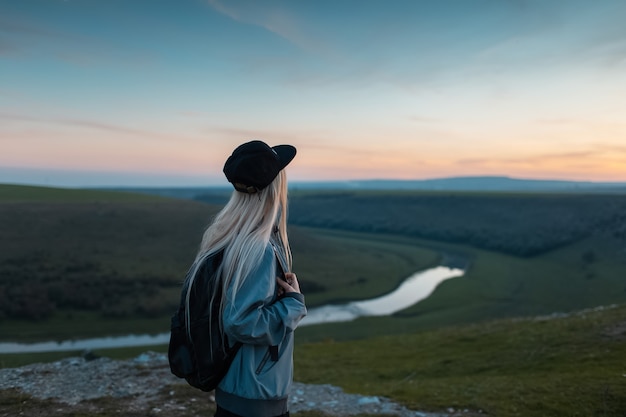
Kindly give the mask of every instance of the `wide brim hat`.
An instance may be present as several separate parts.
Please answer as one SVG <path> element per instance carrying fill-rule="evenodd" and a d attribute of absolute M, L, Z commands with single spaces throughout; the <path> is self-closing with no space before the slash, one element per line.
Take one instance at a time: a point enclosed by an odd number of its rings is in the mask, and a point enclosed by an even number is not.
<path fill-rule="evenodd" d="M 228 181 L 232 183 L 234 187 L 237 191 L 248 193 L 255 193 L 265 188 L 272 183 L 281 170 L 285 168 L 293 159 L 297 152 L 295 147 L 291 145 L 279 145 L 271 147 L 264 142 L 259 140 L 254 140 L 238 146 L 227 160 L 224 166 L 223 171 Z"/>

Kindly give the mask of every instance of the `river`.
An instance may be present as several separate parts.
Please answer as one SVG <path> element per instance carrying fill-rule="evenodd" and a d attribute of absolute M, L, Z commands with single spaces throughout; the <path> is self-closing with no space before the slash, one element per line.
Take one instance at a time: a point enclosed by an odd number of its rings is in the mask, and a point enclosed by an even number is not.
<path fill-rule="evenodd" d="M 299 325 L 304 326 L 325 323 L 350 321 L 363 316 L 385 316 L 407 308 L 428 297 L 440 283 L 448 279 L 462 276 L 465 270 L 461 269 L 438 266 L 427 270 L 417 272 L 409 277 L 396 289 L 391 293 L 369 300 L 358 301 L 335 305 L 328 305 L 309 309 L 307 315 Z M 0 353 L 27 353 L 61 351 L 75 351 L 140 346 L 146 346 L 167 344 L 169 340 L 169 332 L 155 335 L 132 335 L 75 340 L 71 340 L 59 342 L 53 341 L 34 343 L 28 343 L 6 342 L 0 343 Z"/>

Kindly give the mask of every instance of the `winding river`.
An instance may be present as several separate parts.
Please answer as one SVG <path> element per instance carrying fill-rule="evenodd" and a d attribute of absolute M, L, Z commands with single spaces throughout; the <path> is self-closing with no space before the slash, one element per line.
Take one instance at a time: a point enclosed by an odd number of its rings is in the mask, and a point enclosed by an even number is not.
<path fill-rule="evenodd" d="M 392 292 L 374 299 L 359 301 L 338 305 L 329 305 L 308 309 L 308 313 L 298 326 L 335 322 L 350 321 L 363 316 L 382 316 L 389 315 L 407 308 L 428 297 L 440 283 L 448 279 L 464 275 L 464 270 L 442 266 L 438 266 L 427 270 L 416 272 L 405 280 L 397 289 Z"/>
<path fill-rule="evenodd" d="M 385 316 L 407 308 L 428 297 L 440 283 L 448 279 L 462 276 L 466 272 L 462 269 L 439 266 L 433 268 L 417 272 L 406 279 L 397 289 L 390 293 L 373 299 L 334 305 L 328 305 L 309 309 L 308 314 L 299 325 L 304 326 L 325 323 L 350 321 L 363 316 Z M 61 351 L 73 351 L 140 346 L 147 346 L 167 344 L 169 340 L 169 332 L 156 335 L 133 335 L 64 341 L 60 342 L 52 341 L 28 344 L 24 343 L 8 342 L 0 343 L 0 353 L 27 353 Z"/>

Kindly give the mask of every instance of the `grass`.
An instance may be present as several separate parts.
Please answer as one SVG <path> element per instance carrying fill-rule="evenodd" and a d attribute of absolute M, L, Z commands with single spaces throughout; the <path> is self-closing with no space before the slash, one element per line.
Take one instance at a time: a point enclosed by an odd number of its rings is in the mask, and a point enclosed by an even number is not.
<path fill-rule="evenodd" d="M 329 383 L 343 387 L 347 392 L 386 396 L 411 408 L 437 411 L 452 407 L 458 409 L 483 410 L 490 415 L 519 417 L 562 416 L 622 416 L 626 414 L 626 305 L 602 311 L 591 311 L 565 318 L 539 320 L 535 319 L 503 320 L 401 335 L 373 337 L 366 340 L 339 342 L 331 341 L 299 345 L 296 352 L 296 380 L 309 383 Z"/>
<path fill-rule="evenodd" d="M 10 368 L 19 367 L 34 363 L 43 363 L 54 362 L 65 358 L 78 357 L 86 353 L 77 349 L 76 351 L 48 352 L 26 353 L 4 354 L 0 355 L 0 368 Z M 125 359 L 134 358 L 145 352 L 150 351 L 160 353 L 167 353 L 167 345 L 156 345 L 154 346 L 141 346 L 120 348 L 97 349 L 90 351 L 91 357 L 105 357 L 113 359 Z"/>
<path fill-rule="evenodd" d="M 168 330 L 170 315 L 153 318 L 146 318 L 136 317 L 123 320 L 114 318 L 103 318 L 98 312 L 77 312 L 72 314 L 58 314 L 42 322 L 27 320 L 10 320 L 6 319 L 2 321 L 3 336 L 8 340 L 11 335 L 18 341 L 25 343 L 32 343 L 51 340 L 56 341 L 70 340 L 80 338 L 94 338 L 109 335 L 118 335 L 135 334 L 139 331 L 143 334 L 157 334 Z"/>
<path fill-rule="evenodd" d="M 74 189 L 49 187 L 6 184 L 0 184 L 0 203 L 43 202 L 60 202 L 64 203 L 71 202 L 128 202 L 133 201 L 153 202 L 164 201 L 162 197 L 151 195 L 119 191 Z"/>

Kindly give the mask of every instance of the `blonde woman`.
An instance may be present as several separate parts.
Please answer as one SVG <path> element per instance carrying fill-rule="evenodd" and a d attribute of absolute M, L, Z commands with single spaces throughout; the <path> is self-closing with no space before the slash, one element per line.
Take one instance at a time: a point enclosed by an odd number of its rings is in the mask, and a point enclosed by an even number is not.
<path fill-rule="evenodd" d="M 204 233 L 198 258 L 223 250 L 223 257 L 218 272 L 224 295 L 222 302 L 222 326 L 230 344 L 241 342 L 242 346 L 225 376 L 215 391 L 217 407 L 215 417 L 267 417 L 288 416 L 288 398 L 293 376 L 293 333 L 301 319 L 306 315 L 306 308 L 296 275 L 291 272 L 291 253 L 287 233 L 287 182 L 284 169 L 296 155 L 296 149 L 289 145 L 270 146 L 263 142 L 255 140 L 238 146 L 225 163 L 224 174 L 235 189 L 229 201 Z"/>

